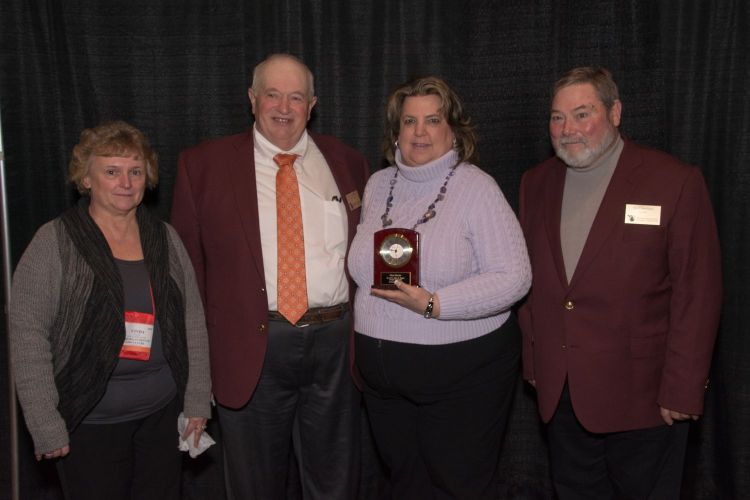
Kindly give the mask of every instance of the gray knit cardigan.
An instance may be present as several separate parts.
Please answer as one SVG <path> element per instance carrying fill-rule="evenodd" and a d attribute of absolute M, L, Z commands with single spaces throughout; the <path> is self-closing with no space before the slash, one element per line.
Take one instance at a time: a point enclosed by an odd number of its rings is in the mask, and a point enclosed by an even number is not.
<path fill-rule="evenodd" d="M 59 396 L 54 377 L 59 373 L 75 347 L 69 338 L 64 338 L 52 329 L 52 325 L 63 315 L 71 316 L 74 323 L 82 318 L 86 300 L 71 301 L 62 290 L 77 290 L 76 295 L 88 297 L 95 277 L 61 227 L 62 223 L 59 218 L 45 224 L 39 229 L 20 260 L 13 277 L 10 308 L 10 352 L 17 393 L 37 454 L 59 449 L 69 443 L 68 429 L 65 421 L 58 410 Z M 172 227 L 165 223 L 168 235 L 170 273 L 182 294 L 185 310 L 185 324 L 189 370 L 184 399 L 184 414 L 191 417 L 210 417 L 210 377 L 207 335 L 202 305 L 192 265 L 181 241 Z M 63 254 L 69 256 L 63 263 Z"/>

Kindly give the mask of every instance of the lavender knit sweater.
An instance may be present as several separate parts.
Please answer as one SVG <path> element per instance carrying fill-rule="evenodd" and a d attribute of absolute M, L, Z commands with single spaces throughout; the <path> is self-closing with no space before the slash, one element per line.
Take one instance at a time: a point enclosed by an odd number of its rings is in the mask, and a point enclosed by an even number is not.
<path fill-rule="evenodd" d="M 429 319 L 398 305 L 370 295 L 370 289 L 373 283 L 373 232 L 382 229 L 381 215 L 385 212 L 386 200 L 396 166 L 392 166 L 375 173 L 370 179 L 364 192 L 362 218 L 348 256 L 349 271 L 358 286 L 355 304 L 355 331 L 379 339 L 426 345 L 447 344 L 477 338 L 498 328 L 508 317 L 510 307 L 527 293 L 531 282 L 531 271 L 524 239 L 518 221 L 493 178 L 472 164 L 461 163 L 448 184 L 445 199 L 436 204 L 437 217 L 416 227 L 420 235 L 420 286 L 440 296 L 440 319 Z M 394 200 L 389 216 L 393 221 L 392 227 L 411 228 L 433 202 L 451 167 L 458 159 L 457 153 L 452 150 L 440 158 L 419 167 L 404 166 L 397 151 L 396 160 L 399 170 L 398 181 L 393 192 Z"/>

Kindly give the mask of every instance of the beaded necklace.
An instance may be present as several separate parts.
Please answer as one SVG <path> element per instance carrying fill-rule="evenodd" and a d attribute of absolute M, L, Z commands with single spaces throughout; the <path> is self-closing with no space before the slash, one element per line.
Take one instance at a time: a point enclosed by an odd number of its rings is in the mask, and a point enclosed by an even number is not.
<path fill-rule="evenodd" d="M 425 223 L 435 217 L 436 213 L 436 204 L 444 199 L 447 191 L 447 185 L 450 179 L 455 174 L 455 170 L 461 162 L 460 160 L 451 167 L 449 172 L 434 201 L 429 205 L 427 210 L 417 222 L 413 225 L 412 230 L 415 230 L 418 225 Z M 390 182 L 390 188 L 386 204 L 386 209 L 381 218 L 383 228 L 390 226 L 393 221 L 388 216 L 393 204 L 393 191 L 398 179 L 399 168 L 397 167 L 394 175 Z"/>

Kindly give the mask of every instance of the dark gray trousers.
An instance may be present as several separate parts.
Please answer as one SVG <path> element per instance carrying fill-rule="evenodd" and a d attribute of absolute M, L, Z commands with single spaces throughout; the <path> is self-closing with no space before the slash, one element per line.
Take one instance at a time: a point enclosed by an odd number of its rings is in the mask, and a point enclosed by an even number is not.
<path fill-rule="evenodd" d="M 557 410 L 548 426 L 548 433 L 550 449 L 550 464 L 554 486 L 560 500 L 622 500 L 679 500 L 684 458 L 686 449 L 689 426 L 688 422 L 677 422 L 671 426 L 663 425 L 651 428 L 611 433 L 591 433 L 581 426 L 574 413 L 567 384 L 566 384 Z"/>
<path fill-rule="evenodd" d="M 297 328 L 284 321 L 270 321 L 267 351 L 259 383 L 250 401 L 241 410 L 217 406 L 223 444 L 228 498 L 238 500 L 263 500 L 286 499 L 290 454 L 292 449 L 298 465 L 304 499 L 348 500 L 356 498 L 360 468 L 360 395 L 351 378 L 349 367 L 349 339 L 351 314 L 347 313 L 342 319 L 323 324 Z"/>

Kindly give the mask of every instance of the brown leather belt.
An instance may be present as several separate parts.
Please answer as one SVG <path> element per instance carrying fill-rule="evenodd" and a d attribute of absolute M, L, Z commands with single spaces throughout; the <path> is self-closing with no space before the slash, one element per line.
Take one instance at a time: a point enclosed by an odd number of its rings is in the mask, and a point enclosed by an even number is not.
<path fill-rule="evenodd" d="M 342 303 L 334 306 L 308 309 L 307 311 L 300 319 L 297 323 L 297 325 L 309 325 L 325 323 L 337 320 L 343 317 L 349 309 L 349 303 Z M 269 311 L 268 316 L 270 320 L 274 320 L 289 321 L 277 311 Z"/>

